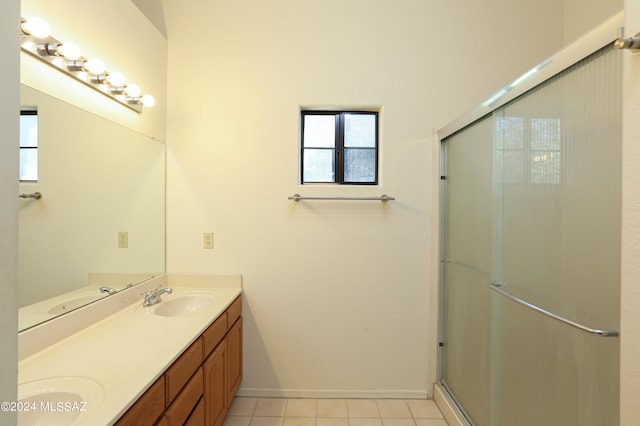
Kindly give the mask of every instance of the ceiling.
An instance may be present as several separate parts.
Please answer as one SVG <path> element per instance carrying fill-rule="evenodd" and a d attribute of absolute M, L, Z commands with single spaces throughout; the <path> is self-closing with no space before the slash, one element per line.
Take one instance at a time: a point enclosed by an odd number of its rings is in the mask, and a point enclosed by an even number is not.
<path fill-rule="evenodd" d="M 165 38 L 167 38 L 167 34 L 165 21 L 164 12 L 162 4 L 162 0 L 131 0 L 143 13 Z"/>

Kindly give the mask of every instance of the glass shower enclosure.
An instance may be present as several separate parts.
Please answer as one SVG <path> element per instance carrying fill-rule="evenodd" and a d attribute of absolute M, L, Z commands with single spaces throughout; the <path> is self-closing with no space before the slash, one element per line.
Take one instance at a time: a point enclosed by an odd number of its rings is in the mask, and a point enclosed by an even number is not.
<path fill-rule="evenodd" d="M 440 382 L 472 424 L 481 426 L 596 425 L 618 425 L 621 186 L 621 121 L 622 66 L 621 53 L 608 44 L 442 140 L 442 255 L 441 264 L 442 296 Z"/>

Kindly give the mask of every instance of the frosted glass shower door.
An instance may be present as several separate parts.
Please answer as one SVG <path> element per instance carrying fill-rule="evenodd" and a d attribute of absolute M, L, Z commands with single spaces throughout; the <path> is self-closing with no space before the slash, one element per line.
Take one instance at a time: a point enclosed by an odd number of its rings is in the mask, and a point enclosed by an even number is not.
<path fill-rule="evenodd" d="M 531 309 L 509 298 L 510 294 L 543 309 L 590 328 L 609 330 L 619 330 L 620 232 L 621 199 L 621 54 L 609 47 L 594 54 L 504 107 L 494 112 L 494 230 L 492 282 L 502 291 L 492 294 L 492 340 L 491 425 L 618 425 L 618 339 L 587 332 Z"/>
<path fill-rule="evenodd" d="M 441 357 L 441 380 L 450 393 L 463 403 L 464 411 L 479 424 L 489 425 L 490 391 L 490 370 L 491 292 L 487 284 L 491 281 L 492 255 L 492 121 L 489 117 L 453 137 L 444 144 L 444 167 L 446 171 L 444 209 L 444 255 L 442 271 L 444 283 L 443 288 L 443 343 Z"/>
<path fill-rule="evenodd" d="M 482 426 L 528 426 L 553 425 L 600 426 L 618 424 L 619 376 L 619 314 L 621 183 L 621 56 L 611 48 L 604 48 L 443 141 L 443 257 L 441 382 L 473 423 Z"/>

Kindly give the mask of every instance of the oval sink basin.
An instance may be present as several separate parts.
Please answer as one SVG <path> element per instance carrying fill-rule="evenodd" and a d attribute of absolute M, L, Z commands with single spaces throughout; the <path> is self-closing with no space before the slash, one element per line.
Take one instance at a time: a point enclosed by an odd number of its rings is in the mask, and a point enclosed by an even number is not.
<path fill-rule="evenodd" d="M 179 316 L 187 316 L 195 313 L 202 309 L 210 306 L 213 304 L 214 300 L 212 296 L 200 294 L 193 294 L 178 297 L 160 302 L 158 306 L 154 311 L 156 315 L 168 317 Z"/>
<path fill-rule="evenodd" d="M 55 377 L 51 378 L 22 383 L 18 387 L 19 403 L 21 407 L 18 413 L 18 426 L 41 425 L 62 426 L 71 425 L 82 416 L 94 409 L 101 403 L 104 397 L 104 393 L 100 384 L 92 379 L 81 377 Z"/>

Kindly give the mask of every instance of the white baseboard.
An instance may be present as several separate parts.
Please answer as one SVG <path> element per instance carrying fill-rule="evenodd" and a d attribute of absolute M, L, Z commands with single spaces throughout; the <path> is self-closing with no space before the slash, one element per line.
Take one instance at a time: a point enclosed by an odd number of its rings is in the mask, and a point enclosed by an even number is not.
<path fill-rule="evenodd" d="M 237 396 L 246 397 L 261 397 L 265 398 L 269 397 L 292 398 L 334 398 L 357 399 L 428 399 L 428 392 L 420 390 L 347 390 L 287 389 L 244 388 L 241 387 L 237 393 Z"/>

